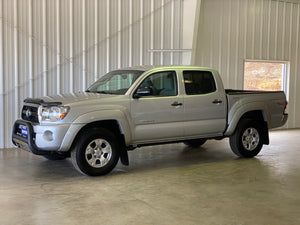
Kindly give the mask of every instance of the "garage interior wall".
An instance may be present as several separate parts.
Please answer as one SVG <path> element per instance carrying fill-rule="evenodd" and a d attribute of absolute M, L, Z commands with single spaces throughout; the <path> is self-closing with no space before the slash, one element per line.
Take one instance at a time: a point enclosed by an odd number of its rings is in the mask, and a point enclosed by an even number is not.
<path fill-rule="evenodd" d="M 299 128 L 300 126 L 300 107 L 300 90 L 296 88 L 300 86 L 300 26 L 300 5 L 299 1 L 250 0 L 202 0 L 198 2 L 197 16 L 199 16 L 198 25 L 196 25 L 197 34 L 195 34 L 195 39 L 193 49 L 192 64 L 217 68 L 219 70 L 223 80 L 225 88 L 238 89 L 243 89 L 243 74 L 244 62 L 246 59 L 290 61 L 290 75 L 287 82 L 289 86 L 287 96 L 289 102 L 288 107 L 289 119 L 286 127 L 291 128 Z"/>
<path fill-rule="evenodd" d="M 124 67 L 140 65 L 158 65 L 162 64 L 169 65 L 175 64 L 179 65 L 186 61 L 191 62 L 182 57 L 186 52 L 182 51 L 182 24 L 183 0 L 26 0 L 22 1 L 16 0 L 0 0 L 0 128 L 0 148 L 11 147 L 11 132 L 13 122 L 19 117 L 23 99 L 27 97 L 37 97 L 85 90 L 91 83 L 109 70 Z"/>

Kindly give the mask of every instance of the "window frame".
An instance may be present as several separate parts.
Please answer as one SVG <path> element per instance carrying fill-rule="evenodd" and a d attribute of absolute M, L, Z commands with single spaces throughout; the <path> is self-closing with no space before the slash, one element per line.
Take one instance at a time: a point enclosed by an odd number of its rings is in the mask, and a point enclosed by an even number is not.
<path fill-rule="evenodd" d="M 244 91 L 245 81 L 245 64 L 246 62 L 261 63 L 280 63 L 284 65 L 284 71 L 282 77 L 282 90 L 280 90 L 285 92 L 287 97 L 289 96 L 289 88 L 290 70 L 290 63 L 289 61 L 275 60 L 265 60 L 249 59 L 245 59 L 243 65 L 243 69 L 242 84 L 242 88 Z"/>
<path fill-rule="evenodd" d="M 182 70 L 182 72 L 183 86 L 185 95 L 190 96 L 198 96 L 210 94 L 217 92 L 218 88 L 217 81 L 216 82 L 215 76 L 213 72 L 209 70 L 196 70 L 192 69 L 194 70 Z M 186 90 L 186 86 L 184 80 L 184 72 L 207 72 L 211 74 L 212 78 L 212 79 L 214 82 L 214 84 L 215 90 L 210 92 L 198 94 L 188 94 Z"/>
<path fill-rule="evenodd" d="M 134 96 L 137 91 L 140 87 L 143 82 L 148 78 L 153 75 L 161 73 L 173 72 L 175 74 L 176 84 L 176 95 L 164 96 L 158 95 L 154 95 L 144 96 L 141 98 L 156 98 L 163 97 L 161 98 L 170 97 L 175 97 L 179 95 L 179 83 L 178 81 L 179 79 L 177 70 L 167 70 L 163 71 L 156 71 L 149 74 L 142 79 L 137 86 L 137 87 L 134 91 L 132 96 Z"/>

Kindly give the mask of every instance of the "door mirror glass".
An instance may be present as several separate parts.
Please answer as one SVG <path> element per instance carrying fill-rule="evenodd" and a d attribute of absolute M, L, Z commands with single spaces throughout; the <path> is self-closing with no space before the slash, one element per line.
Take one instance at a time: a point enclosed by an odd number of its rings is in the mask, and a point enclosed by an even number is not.
<path fill-rule="evenodd" d="M 138 88 L 138 89 L 134 95 L 134 98 L 140 98 L 140 97 L 153 95 L 153 90 L 151 86 L 144 86 L 146 87 L 142 87 Z"/>

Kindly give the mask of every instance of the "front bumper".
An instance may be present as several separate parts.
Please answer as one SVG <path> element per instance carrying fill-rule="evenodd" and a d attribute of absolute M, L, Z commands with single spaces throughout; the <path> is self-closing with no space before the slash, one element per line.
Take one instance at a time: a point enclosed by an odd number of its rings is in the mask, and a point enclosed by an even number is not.
<path fill-rule="evenodd" d="M 34 140 L 35 142 L 35 135 L 33 131 L 33 127 L 31 123 L 21 120 L 17 120 L 14 124 L 12 134 L 12 140 L 13 144 L 20 148 L 24 150 L 29 151 L 37 155 L 44 155 L 48 154 L 47 152 L 43 151 L 36 146 Z M 27 137 L 20 132 L 20 125 L 22 125 L 26 127 L 27 129 Z"/>
<path fill-rule="evenodd" d="M 13 127 L 12 136 L 12 140 L 13 144 L 20 148 L 31 152 L 38 155 L 46 155 L 50 152 L 57 152 L 61 148 L 61 144 L 69 127 L 69 124 L 62 125 L 48 126 L 34 125 L 27 121 L 21 120 L 17 120 Z"/>

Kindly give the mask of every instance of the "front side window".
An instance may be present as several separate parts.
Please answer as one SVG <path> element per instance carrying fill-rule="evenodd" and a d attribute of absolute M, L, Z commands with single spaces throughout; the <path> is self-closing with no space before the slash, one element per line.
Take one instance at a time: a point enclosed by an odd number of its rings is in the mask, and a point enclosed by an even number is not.
<path fill-rule="evenodd" d="M 183 71 L 184 82 L 185 86 L 185 90 L 187 95 L 195 95 L 206 94 L 211 93 L 216 91 L 216 87 L 214 78 L 211 72 L 207 71 Z"/>
<path fill-rule="evenodd" d="M 151 93 L 150 96 L 162 96 L 160 97 L 167 96 L 176 96 L 178 92 L 177 89 L 177 83 L 176 72 L 174 71 L 169 71 L 165 72 L 159 72 L 151 75 L 144 80 L 141 84 L 139 88 L 143 88 L 147 87 L 151 89 Z"/>
<path fill-rule="evenodd" d="M 144 71 L 130 70 L 118 70 L 110 72 L 102 77 L 93 84 L 87 90 L 87 92 L 101 93 L 106 94 L 114 94 L 121 95 L 125 94 L 130 87 L 134 82 Z"/>

